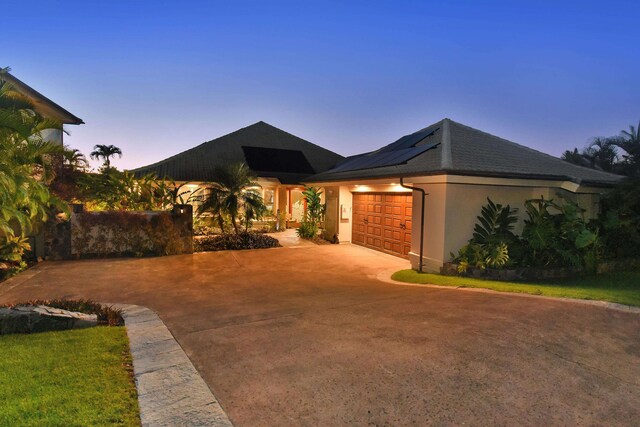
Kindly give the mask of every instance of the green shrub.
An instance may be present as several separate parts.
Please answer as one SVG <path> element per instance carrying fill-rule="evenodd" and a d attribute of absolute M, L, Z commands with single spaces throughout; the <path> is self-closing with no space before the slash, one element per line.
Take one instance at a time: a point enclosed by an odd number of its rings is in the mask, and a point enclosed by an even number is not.
<path fill-rule="evenodd" d="M 607 259 L 620 258 L 630 258 L 637 257 L 640 252 L 640 179 L 627 181 L 611 192 L 603 196 L 601 202 L 601 209 L 599 217 L 593 222 L 593 226 L 599 230 L 602 257 Z"/>
<path fill-rule="evenodd" d="M 512 229 L 517 220 L 517 209 L 513 209 L 508 205 L 495 204 L 491 199 L 487 198 L 488 204 L 482 207 L 480 216 L 477 217 L 478 221 L 475 226 L 473 236 L 465 246 L 459 250 L 457 255 L 451 253 L 452 261 L 458 263 L 458 272 L 465 273 L 470 265 L 481 269 L 490 268 L 501 268 L 507 266 L 511 261 L 509 250 L 510 246 L 519 247 L 518 237 L 513 234 Z"/>
<path fill-rule="evenodd" d="M 271 248 L 280 246 L 278 240 L 270 236 L 261 233 L 249 232 L 240 232 L 237 234 L 226 234 L 215 236 L 208 236 L 194 239 L 194 248 L 195 252 L 210 251 L 237 250 L 254 249 L 260 249 Z"/>
<path fill-rule="evenodd" d="M 524 222 L 522 241 L 525 248 L 522 261 L 525 265 L 540 267 L 582 267 L 595 268 L 593 252 L 597 250 L 598 234 L 589 229 L 584 217 L 584 210 L 574 203 L 565 200 L 562 204 L 540 198 L 525 201 L 525 205 L 528 217 Z M 552 214 L 551 210 L 558 212 Z"/>
<path fill-rule="evenodd" d="M 297 230 L 297 235 L 302 238 L 307 239 L 312 239 L 317 237 L 319 229 L 318 224 L 310 221 L 305 220 L 302 221 L 300 226 Z"/>

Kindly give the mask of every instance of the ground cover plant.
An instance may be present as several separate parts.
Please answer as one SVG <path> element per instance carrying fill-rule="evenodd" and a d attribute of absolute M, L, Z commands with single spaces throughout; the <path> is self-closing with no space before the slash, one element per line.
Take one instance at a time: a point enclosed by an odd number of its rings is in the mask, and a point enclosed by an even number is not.
<path fill-rule="evenodd" d="M 95 327 L 86 329 L 0 336 L 0 425 L 49 426 L 67 426 L 76 425 L 109 426 L 115 425 L 128 426 L 140 425 L 136 390 L 132 375 L 131 359 L 125 327 Z"/>
<path fill-rule="evenodd" d="M 482 288 L 505 292 L 525 293 L 529 294 L 568 298 L 606 301 L 636 306 L 640 306 L 640 271 L 624 271 L 591 276 L 562 279 L 550 281 L 535 281 L 515 282 L 488 280 L 458 276 L 447 276 L 436 274 L 422 273 L 409 269 L 398 271 L 392 275 L 392 279 L 402 282 L 421 284 L 430 284 L 457 287 Z"/>

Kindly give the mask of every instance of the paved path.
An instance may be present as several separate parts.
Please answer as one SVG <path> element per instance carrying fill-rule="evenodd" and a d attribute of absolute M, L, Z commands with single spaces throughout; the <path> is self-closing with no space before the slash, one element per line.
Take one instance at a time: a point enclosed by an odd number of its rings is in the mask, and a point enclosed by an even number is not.
<path fill-rule="evenodd" d="M 376 275 L 407 267 L 406 261 L 350 245 L 332 245 L 176 256 L 162 258 L 44 263 L 22 279 L 0 285 L 0 302 L 50 297 L 87 297 L 91 299 L 145 305 L 158 313 L 188 355 L 236 426 L 466 424 L 531 425 L 634 425 L 640 418 L 640 316 L 591 306 L 509 295 L 394 285 L 377 280 Z"/>

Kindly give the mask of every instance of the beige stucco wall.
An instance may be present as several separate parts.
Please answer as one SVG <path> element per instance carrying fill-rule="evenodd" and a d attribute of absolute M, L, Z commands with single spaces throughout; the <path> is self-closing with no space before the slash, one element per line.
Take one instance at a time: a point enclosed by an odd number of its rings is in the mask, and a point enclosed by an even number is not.
<path fill-rule="evenodd" d="M 429 271 L 438 271 L 442 264 L 450 259 L 450 253 L 456 253 L 472 236 L 477 217 L 489 198 L 495 203 L 517 208 L 519 220 L 514 229 L 515 233 L 521 233 L 526 216 L 524 202 L 529 199 L 542 197 L 559 201 L 563 198 L 576 202 L 586 210 L 585 219 L 593 218 L 597 215 L 600 189 L 584 188 L 575 193 L 556 185 L 552 186 L 535 186 L 511 185 L 507 182 L 504 186 L 493 183 L 489 185 L 448 182 L 446 183 L 415 184 L 429 193 L 426 199 L 424 250 L 423 267 Z M 419 240 L 419 228 L 415 226 L 412 238 L 412 268 L 418 268 Z M 420 219 L 419 196 L 414 193 L 413 222 L 418 225 Z"/>
<path fill-rule="evenodd" d="M 425 206 L 423 270 L 439 272 L 441 266 L 450 259 L 450 252 L 456 253 L 472 236 L 474 227 L 481 209 L 487 202 L 487 197 L 498 203 L 518 209 L 519 221 L 514 231 L 521 232 L 526 214 L 524 203 L 527 199 L 540 198 L 559 200 L 565 198 L 577 203 L 586 210 L 585 216 L 587 219 L 596 217 L 599 207 L 599 198 L 604 189 L 584 187 L 571 182 L 439 175 L 435 176 L 409 178 L 404 182 L 411 186 L 424 189 L 426 193 Z M 326 234 L 330 237 L 337 233 L 341 243 L 351 242 L 352 210 L 352 195 L 356 192 L 389 192 L 408 191 L 399 186 L 397 179 L 341 183 L 333 183 L 325 186 L 327 205 Z M 417 269 L 419 265 L 420 241 L 421 195 L 417 190 L 413 192 L 412 240 L 411 251 L 409 255 L 412 267 Z M 341 219 L 341 208 L 345 209 L 346 219 Z"/>

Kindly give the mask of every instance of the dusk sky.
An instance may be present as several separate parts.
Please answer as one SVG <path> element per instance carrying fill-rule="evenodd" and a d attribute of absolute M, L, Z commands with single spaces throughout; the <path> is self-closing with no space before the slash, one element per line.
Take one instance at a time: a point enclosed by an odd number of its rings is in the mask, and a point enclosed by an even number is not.
<path fill-rule="evenodd" d="M 69 127 L 68 144 L 88 154 L 94 144 L 113 144 L 122 148 L 124 157 L 113 162 L 123 169 L 146 165 L 261 120 L 343 155 L 373 150 L 445 117 L 557 156 L 567 149 L 584 146 L 592 136 L 612 135 L 640 120 L 640 1 L 519 2 L 515 1 L 455 2 L 227 2 L 131 2 L 127 1 L 27 2 L 10 0 L 3 8 L 0 66 L 10 66 L 14 75 L 83 119 L 87 124 Z"/>

